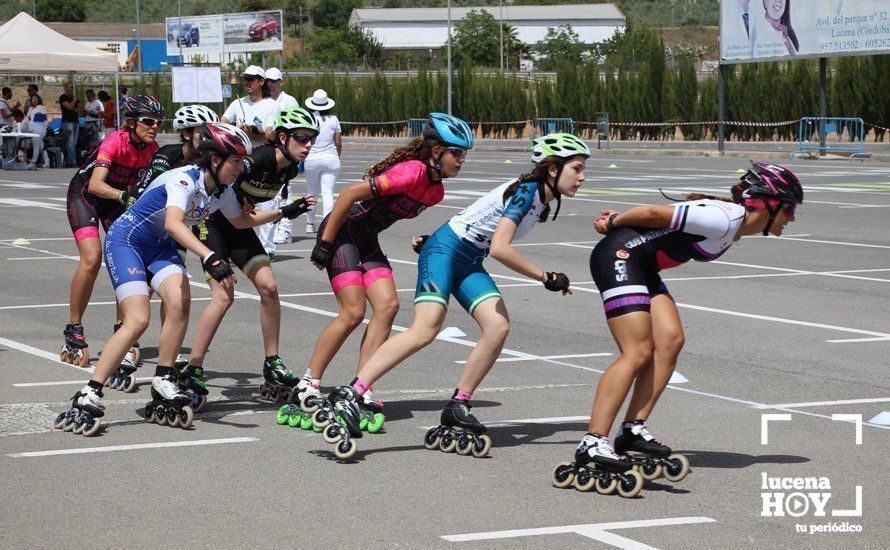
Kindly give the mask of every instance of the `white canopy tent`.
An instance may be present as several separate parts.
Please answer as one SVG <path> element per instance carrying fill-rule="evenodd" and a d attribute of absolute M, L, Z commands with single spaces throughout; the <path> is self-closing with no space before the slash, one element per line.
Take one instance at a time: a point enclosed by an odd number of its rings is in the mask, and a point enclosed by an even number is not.
<path fill-rule="evenodd" d="M 118 74 L 120 69 L 117 56 L 69 38 L 44 25 L 23 11 L 0 27 L 0 73 L 40 74 L 55 73 L 115 73 L 115 98 L 118 93 Z M 118 113 L 118 125 L 120 122 L 120 113 Z"/>

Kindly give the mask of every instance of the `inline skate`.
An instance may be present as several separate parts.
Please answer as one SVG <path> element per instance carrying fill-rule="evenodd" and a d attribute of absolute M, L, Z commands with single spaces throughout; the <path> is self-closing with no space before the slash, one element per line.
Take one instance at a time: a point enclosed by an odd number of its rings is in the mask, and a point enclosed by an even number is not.
<path fill-rule="evenodd" d="M 172 376 L 168 374 L 164 376 L 155 376 L 152 381 L 151 390 L 152 400 L 145 406 L 145 418 L 150 423 L 154 423 L 187 429 L 191 427 L 194 419 L 194 411 L 190 405 L 189 396 L 181 390 Z"/>
<path fill-rule="evenodd" d="M 95 435 L 99 432 L 101 425 L 99 418 L 104 416 L 104 407 L 101 402 L 102 393 L 87 385 L 73 396 L 71 408 L 57 416 L 54 422 L 54 428 L 90 437 Z"/>
<path fill-rule="evenodd" d="M 447 453 L 456 451 L 459 455 L 466 456 L 471 454 L 477 458 L 483 458 L 488 454 L 492 446 L 492 442 L 489 436 L 485 434 L 488 429 L 471 414 L 468 400 L 452 398 L 441 413 L 440 425 L 427 431 L 424 440 L 424 447 L 430 450 L 438 449 Z"/>
<path fill-rule="evenodd" d="M 553 469 L 552 482 L 556 488 L 565 488 L 573 485 L 578 491 L 587 492 L 595 488 L 597 493 L 605 495 L 617 493 L 624 498 L 634 498 L 643 488 L 643 479 L 640 473 L 632 468 L 630 463 L 617 455 L 609 442 L 608 438 L 587 433 L 575 451 L 575 460 L 560 463 Z"/>
<path fill-rule="evenodd" d="M 639 472 L 644 480 L 654 480 L 662 476 L 669 481 L 678 482 L 684 479 L 690 471 L 689 460 L 683 454 L 672 454 L 672 450 L 654 437 L 648 430 L 648 423 L 640 418 L 632 422 L 624 422 L 620 433 L 615 440 L 615 451 L 632 464 L 633 468 Z"/>
<path fill-rule="evenodd" d="M 117 369 L 106 382 L 107 387 L 129 393 L 136 391 L 136 379 L 135 374 L 137 367 L 134 361 L 135 357 L 131 351 L 128 351 L 121 363 Z"/>
<path fill-rule="evenodd" d="M 89 365 L 89 354 L 88 347 L 84 335 L 84 329 L 82 324 L 78 323 L 74 324 L 67 324 L 63 332 L 65 340 L 60 352 L 60 361 L 82 367 Z"/>
<path fill-rule="evenodd" d="M 189 364 L 187 360 L 183 365 L 177 357 L 177 361 L 174 365 L 174 371 L 176 375 L 177 384 L 182 391 L 189 397 L 189 404 L 192 408 L 194 412 L 201 412 L 206 405 L 208 392 L 204 379 L 204 372 L 202 367 Z"/>
<path fill-rule="evenodd" d="M 304 377 L 293 390 L 293 403 L 289 403 L 281 407 L 278 412 L 277 421 L 279 425 L 287 424 L 291 427 L 299 427 L 304 430 L 312 430 L 319 432 L 323 430 L 313 425 L 312 416 L 320 407 L 324 400 L 316 380 Z"/>
<path fill-rule="evenodd" d="M 360 408 L 360 428 L 363 430 L 373 434 L 381 431 L 385 422 L 385 417 L 383 413 L 383 402 L 373 399 L 372 388 L 370 386 L 359 402 Z"/>
<path fill-rule="evenodd" d="M 286 368 L 280 357 L 276 355 L 271 358 L 267 358 L 264 362 L 263 371 L 264 382 L 259 387 L 259 391 L 261 398 L 272 401 L 292 403 L 293 389 L 300 380 L 295 378 L 292 372 Z"/>
<path fill-rule="evenodd" d="M 335 446 L 334 453 L 337 458 L 343 460 L 351 458 L 357 451 L 356 439 L 362 438 L 362 431 L 360 427 L 360 402 L 362 398 L 352 386 L 341 386 L 333 389 L 326 399 L 321 402 L 319 407 L 313 414 L 312 418 L 313 426 L 322 430 L 322 436 L 326 442 Z"/>

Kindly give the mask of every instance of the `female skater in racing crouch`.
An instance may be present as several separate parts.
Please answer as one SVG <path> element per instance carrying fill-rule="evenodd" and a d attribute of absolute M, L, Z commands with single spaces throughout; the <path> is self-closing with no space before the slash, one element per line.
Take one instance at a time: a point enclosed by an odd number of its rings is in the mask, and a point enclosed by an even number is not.
<path fill-rule="evenodd" d="M 446 316 L 449 296 L 453 294 L 461 305 L 480 326 L 483 334 L 471 353 L 451 399 L 441 414 L 440 426 L 428 430 L 425 439 L 426 448 L 480 457 L 487 456 L 492 440 L 485 434 L 486 428 L 470 412 L 469 400 L 500 354 L 509 331 L 509 319 L 504 302 L 495 283 L 482 266 L 482 260 L 489 255 L 517 273 L 541 282 L 549 290 L 570 293 L 568 277 L 562 273 L 545 271 L 526 259 L 511 243 L 529 233 L 536 222 L 545 222 L 550 215 L 550 203 L 556 200 L 555 220 L 559 210 L 562 194 L 572 198 L 585 180 L 584 171 L 590 152 L 583 142 L 572 134 L 556 133 L 535 139 L 532 152 L 533 171 L 499 186 L 453 217 L 431 236 L 415 239 L 415 249 L 420 253 L 413 322 L 408 330 L 387 340 L 359 371 L 352 384 L 334 389 L 331 401 L 349 432 L 340 453 L 350 450 L 349 436 L 360 436 L 358 404 L 368 387 L 397 365 L 433 341 L 441 330 Z"/>
<path fill-rule="evenodd" d="M 606 235 L 595 247 L 590 257 L 590 269 L 603 300 L 608 325 L 621 353 L 602 376 L 597 389 L 588 433 L 582 439 L 575 453 L 575 461 L 559 464 L 553 472 L 554 486 L 566 487 L 573 483 L 579 490 L 586 491 L 596 486 L 597 492 L 610 493 L 617 489 L 622 496 L 635 496 L 642 484 L 641 479 L 624 471 L 634 467 L 646 479 L 654 479 L 663 473 L 670 481 L 679 481 L 688 473 L 689 465 L 685 456 L 671 454 L 671 449 L 650 434 L 647 421 L 675 369 L 677 358 L 685 341 L 677 306 L 659 274 L 660 270 L 675 267 L 690 260 L 712 262 L 743 236 L 759 234 L 780 236 L 786 224 L 793 221 L 796 207 L 803 203 L 803 190 L 797 177 L 789 169 L 776 165 L 752 162 L 752 167 L 731 190 L 732 199 L 722 199 L 698 194 L 686 195 L 687 201 L 672 205 L 635 207 L 624 213 L 604 210 L 595 223 L 596 231 Z M 634 390 L 614 447 L 609 442 L 608 435 L 615 418 L 632 385 Z"/>
<path fill-rule="evenodd" d="M 299 382 L 296 393 L 304 410 L 311 413 L 318 405 L 306 405 L 306 398 L 320 398 L 319 382 L 325 370 L 345 340 L 364 320 L 366 299 L 371 304 L 372 314 L 362 340 L 359 361 L 360 368 L 388 337 L 399 305 L 391 267 L 379 244 L 378 234 L 399 220 L 414 218 L 444 198 L 443 180 L 458 175 L 467 152 L 473 145 L 473 133 L 465 122 L 455 117 L 435 112 L 430 114 L 422 136 L 397 149 L 369 169 L 367 181 L 352 185 L 341 192 L 332 210 L 320 227 L 311 260 L 318 269 L 326 269 L 340 307 L 339 315 L 328 324 L 319 337 L 304 378 Z M 372 413 L 380 413 L 382 406 L 367 391 L 362 405 Z"/>
<path fill-rule="evenodd" d="M 227 263 L 195 237 L 189 228 L 217 209 L 221 209 L 236 227 L 252 227 L 286 215 L 283 211 L 245 212 L 230 186 L 243 171 L 243 158 L 252 153 L 249 139 L 240 129 L 224 124 L 206 124 L 201 131 L 199 163 L 169 171 L 153 182 L 131 208 L 113 224 L 106 235 L 105 260 L 124 319 L 123 325 L 107 343 L 90 381 L 74 396 L 71 409 L 57 417 L 55 427 L 93 436 L 99 429 L 99 419 L 105 413 L 101 401 L 103 385 L 120 363 L 126 352 L 148 326 L 150 313 L 149 283 L 161 298 L 166 314 L 160 337 L 158 363 L 152 383 L 152 400 L 146 409 L 146 418 L 151 422 L 187 427 L 191 425 L 194 411 L 188 406 L 189 398 L 177 385 L 172 367 L 187 328 L 190 300 L 189 286 L 183 261 L 173 244 L 178 241 L 199 257 L 208 273 L 225 287 L 232 287 L 233 274 Z"/>

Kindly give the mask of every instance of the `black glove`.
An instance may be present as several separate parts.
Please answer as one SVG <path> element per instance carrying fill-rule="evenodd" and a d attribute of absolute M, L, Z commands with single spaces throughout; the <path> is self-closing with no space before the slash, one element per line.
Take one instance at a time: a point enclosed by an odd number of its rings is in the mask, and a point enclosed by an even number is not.
<path fill-rule="evenodd" d="M 228 262 L 224 261 L 219 255 L 214 252 L 209 255 L 202 263 L 204 269 L 212 278 L 218 282 L 234 274 L 229 265 Z"/>
<path fill-rule="evenodd" d="M 118 197 L 118 202 L 124 205 L 128 205 L 129 201 L 131 197 L 129 192 L 125 190 L 121 191 Z"/>
<path fill-rule="evenodd" d="M 569 290 L 570 282 L 568 277 L 564 273 L 552 272 L 546 272 L 546 279 L 544 282 L 545 289 L 556 292 L 559 291 L 565 292 Z"/>
<path fill-rule="evenodd" d="M 430 236 L 428 235 L 421 235 L 416 242 L 412 244 L 413 250 L 418 254 L 420 254 L 425 243 Z"/>
<path fill-rule="evenodd" d="M 293 219 L 300 215 L 306 213 L 310 207 L 307 198 L 303 197 L 286 205 L 279 210 L 283 218 Z"/>
<path fill-rule="evenodd" d="M 315 246 L 312 251 L 310 258 L 314 263 L 323 267 L 327 267 L 330 262 L 333 249 L 333 245 L 325 241 L 319 241 Z"/>

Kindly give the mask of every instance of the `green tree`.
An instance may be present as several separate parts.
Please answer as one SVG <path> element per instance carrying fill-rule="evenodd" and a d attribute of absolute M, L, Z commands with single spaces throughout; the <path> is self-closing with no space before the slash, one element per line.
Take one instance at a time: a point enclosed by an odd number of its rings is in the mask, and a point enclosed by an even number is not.
<path fill-rule="evenodd" d="M 273 9 L 274 5 L 273 0 L 239 0 L 239 4 L 238 7 L 240 12 L 248 12 L 263 11 Z"/>
<path fill-rule="evenodd" d="M 536 66 L 542 70 L 555 70 L 558 61 L 564 61 L 578 65 L 582 62 L 588 50 L 587 46 L 581 41 L 577 33 L 572 29 L 571 25 L 565 25 L 558 28 L 548 28 L 544 40 L 537 43 L 538 55 Z"/>
<path fill-rule="evenodd" d="M 361 59 L 365 62 L 375 65 L 379 62 L 382 54 L 382 44 L 371 31 L 357 28 L 349 28 L 342 32 L 343 40 L 352 46 L 356 53 L 356 58 Z"/>
<path fill-rule="evenodd" d="M 339 29 L 345 29 L 353 10 L 362 7 L 362 0 L 318 0 L 311 12 L 312 23 L 317 27 Z"/>
<path fill-rule="evenodd" d="M 452 38 L 452 46 L 458 58 L 462 57 L 476 65 L 495 67 L 500 65 L 500 57 L 499 52 L 501 35 L 498 21 L 492 14 L 485 10 L 472 10 L 459 22 L 455 26 Z M 517 59 L 528 51 L 528 46 L 518 39 L 518 31 L 511 25 L 503 24 L 504 52 L 507 58 Z"/>
<path fill-rule="evenodd" d="M 36 8 L 38 19 L 42 21 L 59 22 L 82 22 L 86 20 L 86 0 L 37 0 L 36 4 Z"/>
<path fill-rule="evenodd" d="M 344 36 L 342 31 L 334 29 L 321 28 L 317 28 L 307 36 L 307 45 L 309 46 L 311 59 L 318 64 L 326 66 L 355 60 L 357 57 L 357 52 L 353 45 L 344 40 Z"/>

